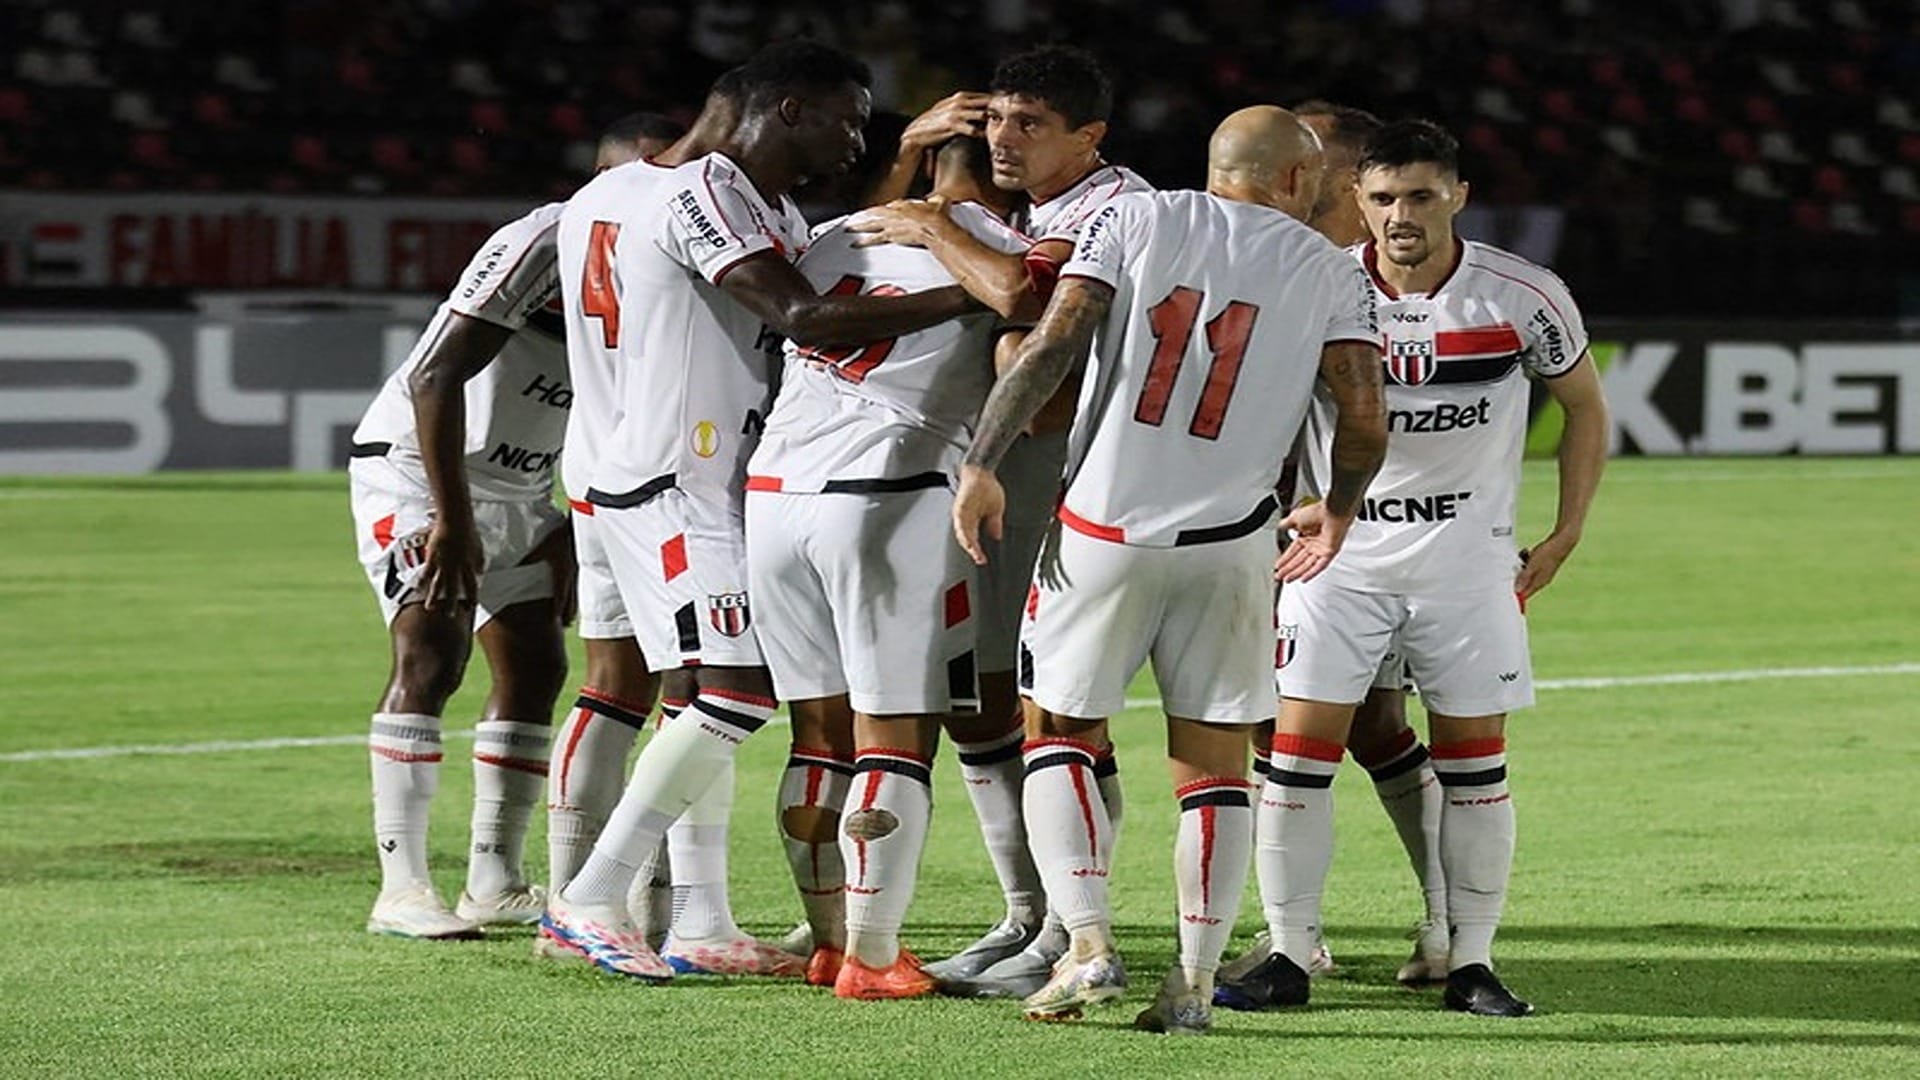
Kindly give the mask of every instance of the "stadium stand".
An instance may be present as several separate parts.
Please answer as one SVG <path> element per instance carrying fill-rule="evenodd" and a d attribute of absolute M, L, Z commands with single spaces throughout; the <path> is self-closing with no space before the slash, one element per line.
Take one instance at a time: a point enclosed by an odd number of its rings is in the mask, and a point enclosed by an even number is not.
<path fill-rule="evenodd" d="M 994 57 L 1018 45 L 1052 38 L 1090 46 L 1116 70 L 1120 90 L 1111 154 L 1164 186 L 1196 181 L 1205 130 L 1225 111 L 1251 102 L 1326 97 L 1390 114 L 1429 114 L 1459 131 L 1480 205 L 1561 207 L 1566 214 L 1556 263 L 1595 311 L 1644 315 L 1780 315 L 1782 293 L 1818 315 L 1887 315 L 1920 307 L 1920 288 L 1898 254 L 1920 234 L 1920 21 L 1909 4 L 1863 0 L 1677 0 L 1653 5 L 1585 0 L 1325 0 L 1283 6 L 1229 0 L 1190 7 L 1008 0 L 989 3 L 789 2 L 612 3 L 607 0 L 292 0 L 278 5 L 226 0 L 27 0 L 0 7 L 0 188 L 55 190 L 564 196 L 591 161 L 596 122 L 638 108 L 686 115 L 711 76 L 770 38 L 807 33 L 853 49 L 875 66 L 876 107 L 911 112 L 960 84 L 981 82 Z"/>

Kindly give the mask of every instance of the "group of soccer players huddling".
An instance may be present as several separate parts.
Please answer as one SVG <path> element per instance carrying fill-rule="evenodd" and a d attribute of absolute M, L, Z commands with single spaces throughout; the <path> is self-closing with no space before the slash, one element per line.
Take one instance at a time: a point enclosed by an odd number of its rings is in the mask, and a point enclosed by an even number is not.
<path fill-rule="evenodd" d="M 1100 156 L 1112 89 L 1086 53 L 1047 45 L 1002 62 L 987 93 L 957 92 L 912 121 L 871 208 L 810 229 L 791 193 L 849 172 L 861 154 L 870 105 L 866 67 L 825 45 L 775 44 L 716 82 L 689 131 L 623 124 L 601 142 L 601 172 L 566 203 L 541 207 L 489 238 L 355 432 L 350 472 L 357 545 L 392 635 L 394 668 L 369 736 L 382 885 L 367 928 L 416 939 L 471 938 L 487 926 L 538 924 L 535 952 L 637 980 L 734 973 L 798 978 L 847 998 L 1018 997 L 1029 1018 L 1065 1019 L 1126 992 L 1107 890 L 1122 804 L 1107 723 L 1150 658 L 1163 702 L 1175 799 L 1178 960 L 1136 1026 L 1172 1034 L 1208 1031 L 1213 1009 L 1300 1006 L 1332 959 L 1321 937 L 1320 899 L 1332 852 L 1331 782 L 1345 750 L 1368 769 L 1424 889 L 1426 914 L 1401 982 L 1445 985 L 1445 1006 L 1487 1016 L 1529 1013 L 1490 967 L 1515 839 L 1505 764 L 1504 716 L 1533 702 L 1524 608 L 1577 545 L 1608 448 L 1606 409 L 1577 308 L 1552 273 L 1452 231 L 1468 190 L 1444 130 L 1323 103 L 1235 111 L 1211 135 L 1206 190 L 1161 192 Z M 943 728 L 953 745 L 1007 906 L 1001 921 L 957 955 L 925 965 L 900 943 L 932 811 L 931 764 Z M 728 905 L 727 844 L 736 748 L 771 719 L 786 702 L 793 745 L 777 794 L 777 821 L 807 920 L 781 943 L 744 934 Z M 442 756 L 441 716 L 477 638 L 493 679 L 473 749 L 475 792 L 467 886 L 450 909 L 428 879 L 425 832 Z M 1556 526 L 1524 552 L 1512 532 L 1531 375 L 1566 408 Z M 562 626 L 576 611 L 588 672 L 557 735 L 550 718 L 567 673 Z M 1268 930 L 1222 965 L 1253 864 Z M 521 864 L 529 818 L 546 797 L 550 885 L 528 884 Z M 1402 694 L 1411 680 L 1431 717 L 1428 745 L 1407 726 Z M 557 462 L 570 513 L 550 494 Z"/>

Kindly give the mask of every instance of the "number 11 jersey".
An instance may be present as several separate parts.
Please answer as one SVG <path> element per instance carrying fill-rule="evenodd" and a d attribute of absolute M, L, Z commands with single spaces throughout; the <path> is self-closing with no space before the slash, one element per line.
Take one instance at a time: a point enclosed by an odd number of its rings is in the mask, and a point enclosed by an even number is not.
<path fill-rule="evenodd" d="M 1380 347 L 1373 290 L 1363 270 L 1324 237 L 1279 211 L 1192 191 L 1129 194 L 1116 199 L 1088 224 L 1061 275 L 1103 282 L 1115 290 L 1110 313 L 1098 330 L 1071 437 L 1065 497 L 1059 515 L 1063 525 L 1099 539 L 1148 548 L 1230 540 L 1268 526 L 1275 516 L 1278 475 L 1313 393 L 1323 345 L 1347 340 Z"/>

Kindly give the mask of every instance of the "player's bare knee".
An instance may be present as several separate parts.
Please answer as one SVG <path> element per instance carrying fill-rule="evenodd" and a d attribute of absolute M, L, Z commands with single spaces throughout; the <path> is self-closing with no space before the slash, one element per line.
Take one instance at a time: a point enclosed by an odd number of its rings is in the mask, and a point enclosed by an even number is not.
<path fill-rule="evenodd" d="M 841 815 L 836 811 L 829 808 L 817 806 L 790 806 L 783 810 L 780 816 L 781 829 L 788 838 L 805 843 L 816 844 L 828 844 L 836 842 Z"/>
<path fill-rule="evenodd" d="M 589 686 L 623 701 L 651 701 L 658 689 L 658 679 L 649 671 L 636 643 L 630 638 L 609 640 L 588 639 L 585 643 L 586 666 L 585 683 Z"/>
<path fill-rule="evenodd" d="M 894 833 L 900 826 L 899 818 L 889 811 L 879 808 L 867 808 L 845 815 L 844 831 L 848 837 L 857 841 L 870 842 L 882 839 Z"/>

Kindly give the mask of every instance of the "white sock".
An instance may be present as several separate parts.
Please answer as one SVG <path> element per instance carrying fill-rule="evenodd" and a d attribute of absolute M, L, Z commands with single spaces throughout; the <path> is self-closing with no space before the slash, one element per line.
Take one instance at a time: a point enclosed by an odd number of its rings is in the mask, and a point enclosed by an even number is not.
<path fill-rule="evenodd" d="M 523 861 L 527 829 L 535 805 L 539 802 L 547 779 L 551 729 L 547 724 L 499 720 L 476 724 L 473 763 L 475 791 L 471 825 L 471 842 L 466 889 L 469 896 L 482 899 L 525 884 Z"/>
<path fill-rule="evenodd" d="M 691 941 L 745 937 L 733 918 L 728 891 L 728 855 L 729 823 L 735 795 L 735 764 L 730 758 L 716 778 L 667 831 L 672 895 L 672 932 L 677 941 Z"/>
<path fill-rule="evenodd" d="M 642 860 L 629 887 L 626 905 L 628 913 L 636 928 L 655 949 L 660 948 L 673 925 L 673 893 L 668 841 L 663 837 L 653 851 Z"/>
<path fill-rule="evenodd" d="M 1084 930 L 1111 925 L 1107 883 L 1112 827 L 1093 774 L 1099 752 L 1092 745 L 1076 739 L 1048 738 L 1024 743 L 1023 812 L 1032 853 L 1042 875 L 1051 910 L 1077 939 Z"/>
<path fill-rule="evenodd" d="M 1452 928 L 1450 965 L 1453 970 L 1472 964 L 1492 965 L 1491 946 L 1500 920 L 1510 877 L 1515 838 L 1515 815 L 1508 788 L 1504 738 L 1496 737 L 1433 747 L 1433 766 L 1444 791 L 1439 847 L 1447 885 L 1448 914 Z"/>
<path fill-rule="evenodd" d="M 1268 781 L 1262 793 L 1256 824 L 1256 862 L 1264 910 L 1275 951 L 1283 953 L 1305 971 L 1320 940 L 1321 898 L 1333 854 L 1332 783 L 1344 750 L 1337 743 L 1284 733 L 1274 735 Z"/>
<path fill-rule="evenodd" d="M 1007 921 L 1030 926 L 1044 915 L 1044 888 L 1028 847 L 1021 807 L 1021 792 L 1024 767 L 1021 759 L 1022 731 L 1018 727 L 1001 738 L 980 743 L 956 743 L 961 771 L 992 864 L 1007 903 Z"/>
<path fill-rule="evenodd" d="M 845 938 L 845 901 L 846 871 L 839 844 L 839 826 L 853 771 L 853 762 L 837 759 L 828 750 L 794 746 L 787 764 L 778 791 L 778 822 L 787 857 L 817 947 L 844 947 Z"/>
<path fill-rule="evenodd" d="M 374 833 L 382 872 L 382 893 L 415 884 L 431 885 L 427 863 L 427 835 L 430 805 L 436 790 L 442 753 L 440 717 L 419 714 L 377 713 L 372 716 L 368 743 L 371 765 Z"/>
<path fill-rule="evenodd" d="M 590 851 L 620 795 L 624 780 L 626 759 L 645 724 L 646 710 L 637 703 L 623 702 L 593 688 L 584 686 L 553 744 L 548 780 L 549 891 L 558 892 L 573 876 Z"/>
<path fill-rule="evenodd" d="M 565 890 L 564 900 L 574 904 L 623 906 L 638 869 L 674 821 L 705 791 L 732 759 L 738 745 L 764 725 L 778 706 L 772 699 L 717 689 L 702 689 L 682 722 L 668 725 L 649 742 L 638 757 L 629 783 L 586 863 Z"/>
<path fill-rule="evenodd" d="M 865 747 L 856 753 L 855 772 L 839 839 L 840 853 L 846 868 L 845 902 L 848 955 L 871 967 L 884 968 L 896 961 L 899 947 L 898 935 L 913 894 L 931 815 L 930 760 L 902 750 Z"/>
<path fill-rule="evenodd" d="M 1213 975 L 1234 928 L 1245 887 L 1253 840 L 1252 785 L 1244 779 L 1211 776 L 1177 788 L 1180 812 L 1174 859 L 1177 893 L 1179 964 L 1190 985 L 1205 994 L 1211 995 Z"/>
<path fill-rule="evenodd" d="M 1373 790 L 1399 838 L 1427 900 L 1427 920 L 1444 925 L 1447 920 L 1447 877 L 1440 867 L 1440 782 L 1434 778 L 1432 759 L 1411 728 L 1405 728 L 1383 759 L 1359 762 L 1373 779 Z"/>

